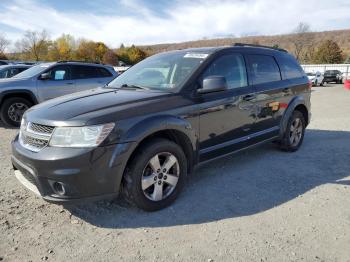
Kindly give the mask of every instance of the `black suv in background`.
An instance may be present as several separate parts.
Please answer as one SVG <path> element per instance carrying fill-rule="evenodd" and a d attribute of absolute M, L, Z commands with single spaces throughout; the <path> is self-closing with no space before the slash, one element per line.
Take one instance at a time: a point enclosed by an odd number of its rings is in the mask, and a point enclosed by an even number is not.
<path fill-rule="evenodd" d="M 323 80 L 325 83 L 334 82 L 338 84 L 342 84 L 342 72 L 341 72 L 338 70 L 326 70 L 324 73 L 324 80 Z"/>
<path fill-rule="evenodd" d="M 295 59 L 284 50 L 238 44 L 231 47 L 204 48 L 181 50 L 158 54 L 148 58 L 134 66 L 104 87 L 47 101 L 28 110 L 23 118 L 19 134 L 12 143 L 12 161 L 17 179 L 49 202 L 62 203 L 76 200 L 115 197 L 121 191 L 130 202 L 145 210 L 157 210 L 167 206 L 174 201 L 185 184 L 186 178 L 196 165 L 263 142 L 278 141 L 282 149 L 295 152 L 302 144 L 305 129 L 310 119 L 310 88 L 307 77 Z"/>

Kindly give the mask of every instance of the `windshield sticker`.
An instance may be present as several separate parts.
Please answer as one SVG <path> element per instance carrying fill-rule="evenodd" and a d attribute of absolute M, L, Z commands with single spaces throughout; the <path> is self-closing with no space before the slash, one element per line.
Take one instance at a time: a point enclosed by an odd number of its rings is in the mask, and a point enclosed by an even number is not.
<path fill-rule="evenodd" d="M 184 55 L 184 58 L 194 58 L 203 59 L 207 58 L 209 54 L 199 53 L 188 53 Z"/>

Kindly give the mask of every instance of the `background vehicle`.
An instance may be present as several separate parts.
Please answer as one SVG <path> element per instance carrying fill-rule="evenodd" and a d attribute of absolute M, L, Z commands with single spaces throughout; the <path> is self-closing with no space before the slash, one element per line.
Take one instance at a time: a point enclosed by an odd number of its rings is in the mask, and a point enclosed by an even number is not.
<path fill-rule="evenodd" d="M 103 86 L 118 75 L 111 66 L 78 62 L 72 62 L 62 61 L 53 63 L 44 63 L 34 66 L 27 70 L 20 73 L 9 79 L 0 81 L 0 115 L 2 120 L 9 126 L 19 126 L 23 113 L 31 106 L 56 97 L 81 91 Z"/>
<path fill-rule="evenodd" d="M 32 66 L 28 65 L 17 64 L 15 65 L 4 65 L 0 66 L 0 79 L 6 78 L 10 78 L 22 72 L 31 67 Z"/>
<path fill-rule="evenodd" d="M 341 84 L 342 82 L 342 73 L 338 70 L 326 70 L 324 73 L 324 82 L 326 83 L 333 82 Z"/>
<path fill-rule="evenodd" d="M 311 81 L 313 86 L 317 86 L 318 85 L 323 86 L 324 82 L 324 78 L 322 74 L 319 72 L 315 72 L 317 73 L 307 73 L 307 76 L 310 81 Z"/>
<path fill-rule="evenodd" d="M 154 55 L 135 65 L 109 83 L 106 87 L 62 97 L 45 102 L 26 112 L 23 118 L 19 135 L 12 143 L 12 162 L 16 169 L 17 178 L 46 200 L 57 203 L 93 198 L 114 197 L 121 191 L 130 202 L 145 210 L 156 210 L 167 206 L 175 200 L 185 183 L 187 174 L 198 164 L 263 142 L 278 141 L 283 150 L 296 152 L 302 143 L 305 129 L 310 119 L 310 90 L 307 77 L 295 58 L 284 50 L 241 44 L 237 44 L 233 47 L 205 48 L 182 50 Z"/>

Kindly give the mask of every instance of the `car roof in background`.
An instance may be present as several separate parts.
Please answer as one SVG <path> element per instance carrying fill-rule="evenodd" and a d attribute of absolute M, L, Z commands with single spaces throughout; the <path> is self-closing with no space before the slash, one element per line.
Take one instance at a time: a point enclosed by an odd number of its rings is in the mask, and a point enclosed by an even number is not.
<path fill-rule="evenodd" d="M 2 70 L 8 68 L 28 68 L 32 67 L 32 65 L 18 64 L 11 64 L 9 65 L 0 65 L 0 70 Z"/>

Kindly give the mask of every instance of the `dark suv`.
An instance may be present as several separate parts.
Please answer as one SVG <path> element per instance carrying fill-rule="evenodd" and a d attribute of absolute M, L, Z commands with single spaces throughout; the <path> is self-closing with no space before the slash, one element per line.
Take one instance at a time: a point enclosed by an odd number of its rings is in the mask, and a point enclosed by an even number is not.
<path fill-rule="evenodd" d="M 334 82 L 338 84 L 342 84 L 342 73 L 338 70 L 326 70 L 324 73 L 324 80 L 323 80 L 325 83 Z"/>
<path fill-rule="evenodd" d="M 302 143 L 305 129 L 310 120 L 310 88 L 307 77 L 295 59 L 284 50 L 235 44 L 235 46 L 181 50 L 158 54 L 148 58 L 134 66 L 104 87 L 47 101 L 28 110 L 23 118 L 19 134 L 12 143 L 12 160 L 16 177 L 26 186 L 48 201 L 60 203 L 76 200 L 115 197 L 121 191 L 128 200 L 145 210 L 158 210 L 172 203 L 183 188 L 187 176 L 197 164 L 264 142 L 277 141 L 285 151 L 296 151 Z"/>

